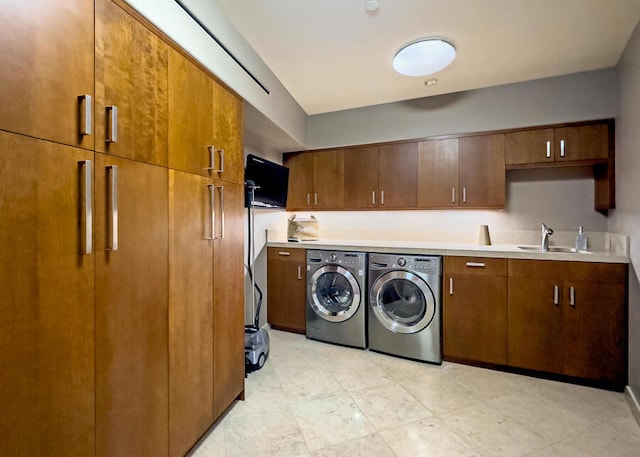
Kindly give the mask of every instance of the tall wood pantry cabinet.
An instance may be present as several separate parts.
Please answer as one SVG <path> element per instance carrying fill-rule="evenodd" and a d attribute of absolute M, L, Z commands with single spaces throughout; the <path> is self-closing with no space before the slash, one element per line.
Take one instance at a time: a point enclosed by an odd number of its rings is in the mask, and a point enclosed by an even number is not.
<path fill-rule="evenodd" d="M 244 391 L 243 306 L 243 188 L 242 101 L 120 0 L 79 1 L 38 1 L 6 4 L 0 19 L 0 202 L 4 213 L 0 221 L 0 405 L 0 456 L 183 456 Z M 205 137 L 197 164 L 189 163 L 192 146 L 202 142 L 191 133 L 195 116 Z M 188 68 L 208 90 L 206 98 L 177 69 Z M 203 102 L 205 116 L 190 103 Z"/>

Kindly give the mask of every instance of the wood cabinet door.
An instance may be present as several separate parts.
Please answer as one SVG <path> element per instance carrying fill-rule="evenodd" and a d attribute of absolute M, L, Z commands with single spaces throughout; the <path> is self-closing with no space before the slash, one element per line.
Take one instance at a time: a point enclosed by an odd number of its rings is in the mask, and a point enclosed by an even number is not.
<path fill-rule="evenodd" d="M 379 173 L 380 208 L 414 208 L 417 204 L 418 175 L 417 171 L 418 161 L 418 143 L 401 143 L 400 144 L 380 146 L 378 163 Z"/>
<path fill-rule="evenodd" d="M 554 304 L 554 286 L 561 295 L 562 280 L 521 277 L 509 277 L 508 282 L 508 362 L 510 366 L 556 373 L 562 373 L 563 355 L 563 338 L 562 311 L 559 294 L 558 304 Z"/>
<path fill-rule="evenodd" d="M 96 321 L 96 456 L 150 455 L 166 456 L 168 452 L 168 176 L 165 168 L 96 153 L 96 201 L 95 214 L 96 226 L 95 247 L 96 289 L 95 293 Z M 110 225 L 113 218 L 110 192 L 113 169 L 106 168 L 113 165 L 117 166 L 118 249 L 113 251 Z"/>
<path fill-rule="evenodd" d="M 605 381 L 620 388 L 626 384 L 626 315 L 625 311 L 626 287 L 625 283 L 615 283 L 565 281 L 563 300 L 563 374 L 600 381 Z"/>
<path fill-rule="evenodd" d="M 244 390 L 245 365 L 244 360 L 244 273 L 243 261 L 244 251 L 244 185 L 225 182 L 215 182 L 217 197 L 215 209 L 223 216 L 216 218 L 215 234 L 218 238 L 214 242 L 214 258 L 213 262 L 214 282 L 213 342 L 214 360 L 214 420 L 220 416 Z"/>
<path fill-rule="evenodd" d="M 313 179 L 314 187 L 313 202 L 314 208 L 323 209 L 342 209 L 344 202 L 344 151 L 340 149 L 338 150 L 322 151 L 313 153 Z"/>
<path fill-rule="evenodd" d="M 553 163 L 555 154 L 554 128 L 521 131 L 505 134 L 505 156 L 506 165 L 521 165 L 547 163 Z"/>
<path fill-rule="evenodd" d="M 215 148 L 214 167 L 218 170 L 222 167 L 222 171 L 212 171 L 211 177 L 239 184 L 244 184 L 244 160 L 243 137 L 243 109 L 242 100 L 230 92 L 216 81 L 212 81 L 213 85 L 213 140 Z"/>
<path fill-rule="evenodd" d="M 159 165 L 167 166 L 168 143 L 168 46 L 155 35 L 110 0 L 96 0 L 96 60 L 95 64 L 96 90 L 95 112 L 96 150 L 114 155 Z"/>
<path fill-rule="evenodd" d="M 213 135 L 213 80 L 203 71 L 190 61 L 175 50 L 170 48 L 169 55 L 169 80 L 168 85 L 169 132 L 168 136 L 169 150 L 168 164 L 170 168 L 205 176 L 209 176 L 212 156 L 218 156 Z"/>
<path fill-rule="evenodd" d="M 305 334 L 306 330 L 306 250 L 300 249 L 268 248 L 267 261 L 267 288 L 268 292 L 267 309 L 267 319 L 273 328 Z"/>
<path fill-rule="evenodd" d="M 507 360 L 507 260 L 469 257 L 444 257 L 444 295 L 443 317 L 444 327 L 443 333 L 444 355 L 447 357 L 505 365 Z"/>
<path fill-rule="evenodd" d="M 314 162 L 314 153 L 310 152 L 286 154 L 284 158 L 284 166 L 289 167 L 289 174 L 287 204 L 287 210 L 311 209 L 313 205 L 313 184 Z"/>
<path fill-rule="evenodd" d="M 506 199 L 505 182 L 505 134 L 494 134 L 459 138 L 459 175 L 461 191 L 460 207 L 479 208 L 504 208 Z"/>
<path fill-rule="evenodd" d="M 459 182 L 458 175 L 458 139 L 446 139 L 421 142 L 418 145 L 418 182 L 417 205 L 421 208 L 439 208 L 454 207 L 458 205 L 458 186 Z"/>
<path fill-rule="evenodd" d="M 81 119 L 85 119 L 85 109 L 90 107 L 78 98 L 83 95 L 94 96 L 94 0 L 34 0 L 3 2 L 0 23 L 0 95 L 0 129 L 90 149 L 94 148 L 94 135 L 81 133 Z M 89 116 L 94 112 L 90 108 Z M 89 126 L 94 125 L 90 119 Z"/>
<path fill-rule="evenodd" d="M 169 398 L 169 456 L 183 456 L 213 423 L 213 240 L 206 239 L 211 237 L 211 204 L 209 187 L 211 180 L 201 176 L 170 170 L 169 175 Z"/>
<path fill-rule="evenodd" d="M 608 136 L 608 124 L 597 124 L 595 125 L 589 125 L 559 128 L 555 129 L 555 158 L 556 162 L 601 159 L 605 160 L 609 158 Z"/>
<path fill-rule="evenodd" d="M 345 150 L 344 155 L 344 209 L 354 209 L 373 208 L 378 207 L 379 200 L 378 189 L 378 147 L 375 146 L 371 147 L 361 147 Z"/>
<path fill-rule="evenodd" d="M 0 417 L 0 455 L 21 457 L 34 456 L 90 456 L 94 454 L 94 331 L 93 327 L 94 261 L 92 254 L 79 254 L 81 239 L 79 213 L 83 196 L 81 189 L 82 161 L 93 160 L 93 153 L 83 150 L 0 131 L 0 237 L 2 241 L 0 252 L 0 403 L 2 410 Z"/>

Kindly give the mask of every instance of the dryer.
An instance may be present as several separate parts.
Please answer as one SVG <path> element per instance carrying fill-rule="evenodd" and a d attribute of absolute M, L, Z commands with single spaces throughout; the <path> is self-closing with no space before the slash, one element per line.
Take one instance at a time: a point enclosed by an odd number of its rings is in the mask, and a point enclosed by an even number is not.
<path fill-rule="evenodd" d="M 435 256 L 388 254 L 369 254 L 369 283 L 368 346 L 371 350 L 437 364 L 442 363 L 441 329 L 442 325 L 441 295 L 442 265 L 441 257 Z"/>
<path fill-rule="evenodd" d="M 307 287 L 306 332 L 307 338 L 359 348 L 366 348 L 366 280 L 367 253 L 315 250 L 307 250 Z"/>

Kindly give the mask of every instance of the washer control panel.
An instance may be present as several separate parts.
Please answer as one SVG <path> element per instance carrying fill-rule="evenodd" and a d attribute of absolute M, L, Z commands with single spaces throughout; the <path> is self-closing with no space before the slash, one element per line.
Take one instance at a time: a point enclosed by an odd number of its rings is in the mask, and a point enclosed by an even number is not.
<path fill-rule="evenodd" d="M 346 268 L 355 268 L 364 269 L 366 266 L 366 253 L 331 251 L 308 250 L 307 255 L 308 263 L 334 264 L 342 266 Z"/>
<path fill-rule="evenodd" d="M 377 254 L 369 254 L 369 268 L 372 270 L 380 270 L 399 269 L 411 271 L 424 274 L 437 275 L 441 274 L 441 269 L 442 261 L 441 257 L 435 256 L 424 256 Z"/>

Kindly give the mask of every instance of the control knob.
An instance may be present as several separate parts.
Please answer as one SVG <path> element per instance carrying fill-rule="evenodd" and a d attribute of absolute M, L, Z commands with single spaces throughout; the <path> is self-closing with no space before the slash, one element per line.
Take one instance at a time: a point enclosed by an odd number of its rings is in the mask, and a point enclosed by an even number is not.
<path fill-rule="evenodd" d="M 397 262 L 397 263 L 400 267 L 404 267 L 405 266 L 407 262 L 406 263 L 406 259 L 402 258 L 399 258 Z"/>
<path fill-rule="evenodd" d="M 337 259 L 337 255 L 335 254 L 330 254 L 329 259 L 330 261 L 335 262 Z"/>

